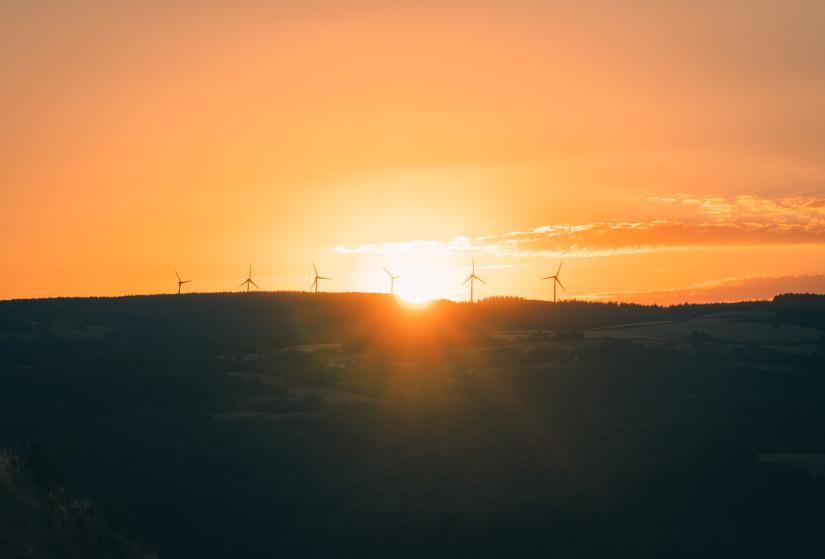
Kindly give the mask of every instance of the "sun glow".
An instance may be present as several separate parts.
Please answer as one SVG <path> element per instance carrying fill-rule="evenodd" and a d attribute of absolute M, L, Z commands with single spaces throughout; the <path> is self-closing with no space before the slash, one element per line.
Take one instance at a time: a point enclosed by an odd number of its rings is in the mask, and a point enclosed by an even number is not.
<path fill-rule="evenodd" d="M 449 277 L 445 277 L 444 271 L 438 267 L 422 267 L 424 271 L 417 273 L 411 273 L 402 277 L 395 285 L 396 293 L 402 301 L 408 304 L 415 305 L 423 305 L 435 299 L 444 298 L 448 297 L 449 293 L 445 291 L 446 287 L 453 283 Z"/>
<path fill-rule="evenodd" d="M 403 302 L 412 305 L 423 305 L 432 301 L 433 295 L 423 290 L 409 289 L 399 290 L 398 295 Z"/>
<path fill-rule="evenodd" d="M 423 305 L 439 297 L 440 293 L 438 284 L 433 279 L 433 274 L 411 274 L 396 284 L 396 293 L 401 300 L 406 303 L 412 305 Z"/>

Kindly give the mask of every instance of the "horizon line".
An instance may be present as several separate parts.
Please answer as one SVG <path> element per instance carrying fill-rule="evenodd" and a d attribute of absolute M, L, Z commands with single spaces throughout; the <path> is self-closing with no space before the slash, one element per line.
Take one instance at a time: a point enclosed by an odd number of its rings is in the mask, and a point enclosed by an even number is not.
<path fill-rule="evenodd" d="M 451 303 L 463 305 L 471 305 L 505 299 L 526 303 L 543 303 L 552 304 L 575 303 L 629 305 L 664 308 L 691 305 L 697 306 L 730 305 L 746 303 L 771 303 L 778 297 L 791 295 L 804 296 L 825 297 L 825 293 L 803 292 L 788 292 L 778 293 L 769 298 L 740 299 L 733 301 L 696 302 L 686 301 L 675 303 L 643 303 L 610 299 L 570 297 L 556 302 L 546 299 L 537 299 L 516 295 L 493 295 L 479 299 L 472 303 L 462 299 L 434 298 L 420 304 L 406 303 L 400 296 L 378 291 L 329 291 L 316 293 L 302 290 L 259 290 L 254 292 L 224 291 L 192 292 L 179 294 L 175 293 L 151 293 L 108 295 L 62 295 L 47 297 L 31 297 L 0 299 L 0 304 L 18 302 L 64 300 L 148 298 L 153 297 L 169 297 L 176 298 L 194 296 L 212 296 L 231 295 L 241 297 L 254 296 L 291 295 L 336 297 L 352 295 L 364 295 L 396 299 L 401 304 L 407 304 L 411 306 L 425 306 L 436 303 Z"/>

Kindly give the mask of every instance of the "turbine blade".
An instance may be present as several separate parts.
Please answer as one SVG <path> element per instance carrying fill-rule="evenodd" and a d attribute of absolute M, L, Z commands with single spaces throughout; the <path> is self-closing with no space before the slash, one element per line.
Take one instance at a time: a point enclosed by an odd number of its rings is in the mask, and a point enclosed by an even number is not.
<path fill-rule="evenodd" d="M 393 277 L 392 273 L 384 267 L 382 267 L 383 271 L 388 274 L 391 278 Z"/>
<path fill-rule="evenodd" d="M 328 280 L 333 279 L 330 277 L 318 276 L 317 280 L 318 279 L 324 280 Z"/>
<path fill-rule="evenodd" d="M 479 277 L 477 276 L 473 276 L 476 277 L 474 278 L 481 282 L 485 284 L 487 284 L 488 283 Z"/>
<path fill-rule="evenodd" d="M 560 261 L 559 267 L 558 267 L 557 271 L 556 276 L 558 276 L 562 267 L 563 261 Z"/>
<path fill-rule="evenodd" d="M 549 277 L 544 277 L 540 278 L 541 280 L 552 279 L 556 276 L 547 276 Z"/>
<path fill-rule="evenodd" d="M 183 283 L 185 283 L 183 284 L 191 282 L 193 280 L 184 280 L 180 282 Z"/>
<path fill-rule="evenodd" d="M 314 288 L 317 283 L 317 276 L 311 285 L 309 289 L 310 289 L 310 292 Z"/>
<path fill-rule="evenodd" d="M 247 282 L 250 280 L 246 280 L 242 282 L 238 287 L 242 287 L 247 284 Z"/>
<path fill-rule="evenodd" d="M 260 288 L 255 282 L 250 279 L 249 282 L 258 289 L 260 289 Z"/>
<path fill-rule="evenodd" d="M 563 285 L 561 281 L 557 278 L 555 278 L 555 280 L 563 290 L 564 291 L 566 292 L 566 290 Z"/>
<path fill-rule="evenodd" d="M 181 280 L 181 279 L 177 271 L 175 269 L 175 273 L 179 281 Z"/>
<path fill-rule="evenodd" d="M 467 283 L 469 281 L 475 276 L 471 275 L 467 277 L 461 285 L 463 285 Z"/>
<path fill-rule="evenodd" d="M 317 269 L 313 261 L 312 263 L 312 267 L 313 265 L 314 272 L 317 277 L 318 274 Z"/>

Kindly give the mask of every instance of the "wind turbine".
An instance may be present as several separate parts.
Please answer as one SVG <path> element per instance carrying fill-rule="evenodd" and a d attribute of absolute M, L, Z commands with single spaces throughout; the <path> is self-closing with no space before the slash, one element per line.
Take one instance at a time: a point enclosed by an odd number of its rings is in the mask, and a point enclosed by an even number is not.
<path fill-rule="evenodd" d="M 240 287 L 244 287 L 242 286 L 246 285 L 246 291 L 249 292 L 250 290 L 250 285 L 254 285 L 256 288 L 260 290 L 260 287 L 252 280 L 251 271 L 251 263 L 249 269 L 249 274 L 247 279 L 238 286 Z"/>
<path fill-rule="evenodd" d="M 394 281 L 399 278 L 403 276 L 403 274 L 399 275 L 393 275 L 387 268 L 383 267 L 382 268 L 390 278 L 390 294 L 393 295 L 394 293 Z"/>
<path fill-rule="evenodd" d="M 557 270 L 556 274 L 551 276 L 541 278 L 542 280 L 551 279 L 553 280 L 553 302 L 556 303 L 556 284 L 558 284 L 565 291 L 566 291 L 558 276 L 562 267 L 563 261 L 561 261 Z"/>
<path fill-rule="evenodd" d="M 182 280 L 180 276 L 176 270 L 175 269 L 175 273 L 177 277 L 178 289 L 178 295 L 182 294 L 181 293 L 181 287 L 183 284 L 191 282 L 193 280 Z"/>
<path fill-rule="evenodd" d="M 314 292 L 316 293 L 318 292 L 319 280 L 328 280 L 332 278 L 328 277 L 320 276 L 313 261 L 312 265 L 315 273 L 314 280 L 310 288 L 310 291 L 312 291 L 314 287 Z"/>
<path fill-rule="evenodd" d="M 475 274 L 474 259 L 472 261 L 472 271 L 470 275 L 466 278 L 462 285 L 466 284 L 469 280 L 470 284 L 470 303 L 474 302 L 474 281 L 477 280 L 485 284 L 487 283 Z"/>

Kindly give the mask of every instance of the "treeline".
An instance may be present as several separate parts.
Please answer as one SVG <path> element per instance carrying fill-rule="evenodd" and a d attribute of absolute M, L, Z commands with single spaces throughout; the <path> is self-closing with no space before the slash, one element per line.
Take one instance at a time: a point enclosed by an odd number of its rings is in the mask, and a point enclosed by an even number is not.
<path fill-rule="evenodd" d="M 0 331 L 34 333 L 41 337 L 52 335 L 44 325 L 59 323 L 66 328 L 84 329 L 90 325 L 107 327 L 105 338 L 108 344 L 123 344 L 133 347 L 138 343 L 202 344 L 211 348 L 238 351 L 262 347 L 286 347 L 310 342 L 317 343 L 382 336 L 402 339 L 431 337 L 443 340 L 452 336 L 471 336 L 495 330 L 571 330 L 638 322 L 685 319 L 718 312 L 745 311 L 777 311 L 777 321 L 825 328 L 825 297 L 816 295 L 783 295 L 772 301 L 667 306 L 571 301 L 555 303 L 509 297 L 493 297 L 474 304 L 438 300 L 423 310 L 411 310 L 388 295 L 359 293 L 321 294 L 289 293 L 207 294 L 136 296 L 113 298 L 68 298 L 6 301 L 0 302 Z"/>
<path fill-rule="evenodd" d="M 825 330 L 825 296 L 813 294 L 784 294 L 774 298 L 773 305 L 776 312 L 776 322 L 780 324 L 784 323 L 795 324 Z"/>

